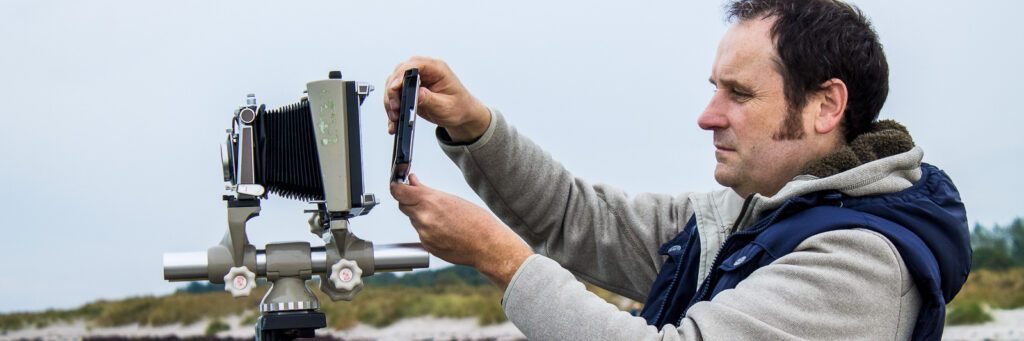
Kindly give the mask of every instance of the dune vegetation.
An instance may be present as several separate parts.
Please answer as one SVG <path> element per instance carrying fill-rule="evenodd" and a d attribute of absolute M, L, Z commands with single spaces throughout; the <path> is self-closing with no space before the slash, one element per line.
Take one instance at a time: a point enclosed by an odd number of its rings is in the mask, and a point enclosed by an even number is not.
<path fill-rule="evenodd" d="M 1015 309 L 1024 307 L 1024 220 L 1017 218 L 1007 226 L 994 225 L 990 228 L 977 224 L 971 232 L 971 242 L 973 251 L 972 270 L 964 286 L 954 299 L 947 306 L 947 324 L 951 325 L 984 323 L 994 320 L 989 309 Z"/>
<path fill-rule="evenodd" d="M 502 292 L 476 271 L 466 267 L 450 267 L 439 270 L 422 271 L 399 276 L 387 273 L 365 278 L 366 285 L 353 302 L 333 302 L 317 290 L 312 290 L 318 297 L 330 327 L 344 330 L 360 323 L 377 327 L 387 326 L 403 318 L 425 316 L 459 318 L 476 318 L 479 324 L 484 325 L 505 322 L 506 318 L 501 307 Z M 116 301 L 98 301 L 86 304 L 76 309 L 0 315 L 0 332 L 29 328 L 42 328 L 54 323 L 84 320 L 90 327 L 106 327 L 130 325 L 155 326 L 178 324 L 187 325 L 208 319 L 207 333 L 212 335 L 229 328 L 224 322 L 225 317 L 241 315 L 241 325 L 253 325 L 259 313 L 254 310 L 269 286 L 263 280 L 250 296 L 235 299 L 223 290 L 223 285 L 200 282 L 192 282 L 170 295 L 134 297 Z M 627 300 L 593 286 L 587 286 L 601 297 L 625 308 Z M 318 284 L 313 279 L 308 285 L 314 289 Z"/>
<path fill-rule="evenodd" d="M 986 269 L 976 270 L 971 272 L 965 285 L 954 299 L 947 307 L 947 324 L 953 325 L 966 324 L 977 324 L 994 320 L 988 309 L 1015 309 L 1024 307 L 1024 268 L 1011 268 L 998 270 Z"/>
<path fill-rule="evenodd" d="M 502 293 L 482 275 L 468 267 L 455 266 L 437 270 L 420 271 L 399 276 L 387 273 L 366 278 L 364 290 L 351 302 L 332 302 L 317 290 L 322 312 L 326 313 L 329 328 L 346 329 L 361 323 L 377 327 L 387 326 L 403 318 L 423 316 L 462 318 L 476 318 L 481 325 L 500 323 L 506 320 L 500 304 Z M 82 321 L 93 327 L 105 327 L 131 325 L 158 326 L 177 324 L 189 325 L 204 320 L 209 321 L 207 333 L 214 334 L 227 328 L 223 321 L 229 316 L 243 316 L 241 324 L 253 325 L 258 315 L 255 309 L 269 286 L 262 280 L 251 296 L 235 299 L 223 291 L 223 286 L 202 282 L 190 283 L 171 295 L 134 297 L 116 301 L 95 301 L 74 309 L 0 315 L 0 333 L 25 328 L 42 328 L 54 323 Z M 1024 307 L 1024 221 L 1017 219 L 1011 225 L 990 227 L 976 226 L 971 233 L 973 251 L 972 271 L 960 292 L 947 307 L 947 325 L 984 323 L 993 320 L 989 309 L 1015 309 Z M 588 284 L 587 289 L 623 310 L 638 308 L 637 303 Z"/>
<path fill-rule="evenodd" d="M 329 327 L 343 329 L 362 323 L 379 327 L 388 325 L 402 318 L 418 316 L 453 317 L 476 317 L 481 324 L 499 323 L 506 320 L 500 305 L 502 293 L 482 276 L 471 269 L 452 267 L 435 271 L 424 271 L 400 277 L 389 274 L 368 278 L 366 285 L 353 302 L 333 302 L 317 290 L 313 290 L 318 296 L 322 311 L 327 315 Z M 211 321 L 210 332 L 224 330 L 222 318 L 233 315 L 244 315 L 243 323 L 254 324 L 257 314 L 255 310 L 269 286 L 264 283 L 256 288 L 250 296 L 235 299 L 223 290 L 223 285 L 193 282 L 173 294 L 159 297 L 152 296 L 134 297 L 116 301 L 96 301 L 71 310 L 52 310 L 30 313 L 16 313 L 0 315 L 0 332 L 30 327 L 41 328 L 54 323 L 82 320 L 95 327 L 104 327 L 130 325 L 159 326 L 174 324 L 188 325 L 206 319 Z M 315 280 L 309 283 L 310 288 L 318 286 Z"/>

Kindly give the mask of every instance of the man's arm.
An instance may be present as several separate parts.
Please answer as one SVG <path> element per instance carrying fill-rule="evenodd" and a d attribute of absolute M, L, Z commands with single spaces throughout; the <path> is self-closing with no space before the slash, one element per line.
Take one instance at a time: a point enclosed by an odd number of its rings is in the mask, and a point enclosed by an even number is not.
<path fill-rule="evenodd" d="M 409 177 L 409 185 L 393 182 L 390 189 L 392 194 L 399 202 L 399 209 L 409 217 L 425 249 L 432 254 L 454 264 L 471 266 L 486 276 L 504 291 L 521 264 L 534 253 L 513 232 L 499 222 L 488 212 L 482 208 L 456 196 L 429 188 L 420 182 L 419 177 L 412 173 Z"/>
<path fill-rule="evenodd" d="M 445 142 L 443 132 L 439 130 L 443 150 L 461 169 L 468 183 L 498 217 L 517 233 L 536 251 L 553 259 L 582 279 L 638 301 L 643 301 L 664 259 L 656 253 L 659 247 L 678 233 L 693 213 L 687 195 L 675 196 L 654 194 L 629 195 L 623 191 L 607 185 L 595 185 L 575 177 L 541 148 L 510 125 L 499 112 L 494 111 L 488 130 L 472 144 L 460 145 Z"/>
<path fill-rule="evenodd" d="M 770 339 L 890 340 L 908 339 L 913 328 L 920 302 L 912 280 L 894 247 L 882 236 L 866 230 L 840 230 L 817 235 L 801 243 L 793 252 L 756 271 L 734 289 L 724 291 L 710 301 L 694 304 L 678 324 L 655 327 L 647 325 L 645 320 L 625 313 L 589 292 L 567 271 L 554 262 L 539 255 L 531 256 L 520 268 L 506 290 L 503 307 L 510 320 L 532 340 L 759 340 Z"/>
<path fill-rule="evenodd" d="M 397 119 L 398 92 L 404 70 L 414 67 L 419 68 L 422 84 L 419 94 L 418 114 L 439 126 L 438 133 L 449 143 L 442 146 L 446 152 L 461 168 L 470 184 L 497 215 L 537 251 L 548 255 L 564 265 L 583 279 L 636 300 L 643 300 L 663 260 L 656 252 L 659 246 L 677 233 L 692 213 L 688 208 L 686 196 L 646 195 L 631 197 L 619 190 L 608 186 L 592 185 L 581 179 L 576 179 L 538 146 L 519 134 L 498 114 L 493 113 L 477 101 L 462 85 L 448 66 L 438 59 L 415 57 L 398 65 L 389 79 L 384 101 L 391 121 Z M 405 205 L 403 210 L 412 220 L 418 211 L 411 205 Z M 418 228 L 422 237 L 430 224 L 420 223 Z M 398 199 L 411 202 L 420 200 L 399 195 Z"/>

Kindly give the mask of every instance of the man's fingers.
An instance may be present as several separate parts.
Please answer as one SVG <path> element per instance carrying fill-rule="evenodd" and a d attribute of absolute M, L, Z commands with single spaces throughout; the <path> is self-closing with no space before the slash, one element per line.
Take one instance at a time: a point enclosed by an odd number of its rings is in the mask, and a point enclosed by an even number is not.
<path fill-rule="evenodd" d="M 415 174 L 409 174 L 409 184 L 405 184 L 397 182 L 391 182 L 390 189 L 392 195 L 400 204 L 409 205 L 416 205 L 428 195 L 432 189 L 422 184 Z"/>
<path fill-rule="evenodd" d="M 404 62 L 398 63 L 394 69 L 392 74 L 387 78 L 385 85 L 386 89 L 392 89 L 394 81 L 408 69 L 408 65 L 409 61 Z"/>
<path fill-rule="evenodd" d="M 401 104 L 400 99 L 401 101 L 399 94 L 394 94 L 396 95 L 389 98 L 389 108 L 390 106 L 389 114 L 389 118 L 393 121 L 397 121 L 399 118 L 399 112 Z"/>
<path fill-rule="evenodd" d="M 384 101 L 385 110 L 390 121 L 397 121 L 399 116 L 398 110 L 400 110 L 400 94 L 404 79 L 404 73 L 408 70 L 414 68 L 420 69 L 421 80 L 423 80 L 424 70 L 433 69 L 437 68 L 427 68 L 427 64 L 440 62 L 430 58 L 415 56 L 404 62 L 397 64 L 392 74 L 386 78 L 385 84 Z M 393 133 L 393 129 L 389 128 L 389 133 Z"/>
<path fill-rule="evenodd" d="M 390 191 L 393 197 L 399 202 L 400 208 L 403 206 L 415 206 L 420 204 L 424 199 L 429 200 L 428 197 L 433 190 L 422 184 L 415 174 L 409 174 L 409 185 L 397 182 L 392 182 L 390 185 Z"/>
<path fill-rule="evenodd" d="M 418 92 L 417 99 L 417 106 L 418 104 L 417 114 L 438 125 L 444 125 L 448 122 L 442 120 L 448 117 L 438 113 L 446 113 L 446 108 L 452 105 L 449 98 L 445 96 L 432 91 L 425 87 L 421 87 Z"/>
<path fill-rule="evenodd" d="M 411 173 L 409 176 L 409 185 L 413 187 L 428 188 L 430 188 L 422 184 L 415 173 Z"/>
<path fill-rule="evenodd" d="M 397 99 L 398 93 L 385 89 L 383 96 L 383 103 L 385 110 L 386 116 L 388 117 L 389 125 L 389 134 L 393 134 L 394 130 L 391 122 L 394 122 L 398 120 L 398 112 L 397 112 L 399 104 L 397 103 Z"/>
<path fill-rule="evenodd" d="M 391 121 L 397 121 L 398 117 L 398 108 L 400 105 L 400 91 L 403 79 L 404 72 L 410 68 L 415 67 L 410 65 L 411 60 L 403 62 L 397 64 L 392 74 L 386 78 L 384 88 L 385 89 L 383 98 L 386 113 Z"/>
<path fill-rule="evenodd" d="M 431 92 L 425 87 L 420 87 L 417 92 L 417 108 L 428 108 L 428 112 L 436 102 L 436 98 L 435 93 Z"/>
<path fill-rule="evenodd" d="M 397 111 L 398 104 L 396 104 L 393 97 L 389 93 L 385 92 L 383 100 L 385 111 L 389 121 L 397 121 L 398 116 Z"/>
<path fill-rule="evenodd" d="M 420 76 L 423 86 L 429 86 L 442 80 L 451 73 L 446 63 L 442 60 L 428 57 L 416 56 L 409 60 L 414 61 L 420 70 Z"/>
<path fill-rule="evenodd" d="M 404 70 L 399 73 L 397 73 L 394 75 L 392 80 L 387 85 L 388 90 L 399 91 L 404 81 Z"/>
<path fill-rule="evenodd" d="M 400 205 L 405 205 L 412 204 L 410 198 L 408 191 L 409 186 L 398 182 L 391 182 L 390 187 L 390 192 L 393 198 L 394 198 L 398 201 Z"/>
<path fill-rule="evenodd" d="M 390 90 L 399 90 L 404 80 L 404 75 L 407 70 L 414 68 L 420 69 L 421 79 L 422 78 L 423 71 L 428 68 L 424 65 L 429 62 L 428 58 L 415 56 L 408 60 L 397 65 L 392 75 L 387 79 L 386 88 Z"/>
<path fill-rule="evenodd" d="M 387 79 L 386 88 L 390 90 L 395 90 L 400 89 L 404 77 L 404 72 L 410 69 L 415 68 L 419 69 L 420 79 L 424 86 L 428 86 L 445 78 L 450 72 L 446 63 L 439 59 L 420 56 L 414 56 L 408 60 L 397 65 L 392 75 Z"/>

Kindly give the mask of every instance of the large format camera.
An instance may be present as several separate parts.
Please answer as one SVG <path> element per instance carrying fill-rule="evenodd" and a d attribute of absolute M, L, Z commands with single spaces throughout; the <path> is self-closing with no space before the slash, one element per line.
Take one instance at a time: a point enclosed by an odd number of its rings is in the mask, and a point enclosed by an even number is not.
<path fill-rule="evenodd" d="M 314 336 L 315 330 L 326 326 L 326 317 L 319 311 L 319 302 L 306 285 L 306 281 L 318 275 L 321 289 L 331 300 L 352 300 L 362 287 L 361 278 L 383 271 L 409 270 L 428 266 L 428 255 L 418 243 L 376 246 L 353 235 L 348 229 L 349 219 L 368 213 L 377 203 L 373 194 L 364 194 L 359 127 L 359 107 L 373 89 L 372 85 L 341 79 L 341 72 L 331 71 L 327 79 L 307 83 L 306 95 L 296 103 L 275 109 L 256 104 L 255 95 L 249 94 L 246 104 L 235 111 L 221 152 L 224 178 L 232 194 L 223 196 L 228 212 L 228 228 L 222 241 L 202 252 L 164 254 L 164 279 L 172 281 L 208 280 L 214 283 L 222 283 L 233 296 L 247 296 L 255 286 L 257 277 L 264 277 L 273 284 L 259 305 L 260 315 L 256 327 L 256 340 L 285 340 Z M 271 193 L 287 198 L 306 201 L 314 205 L 308 224 L 311 232 L 325 240 L 325 246 L 313 246 L 305 242 L 269 243 L 261 250 L 250 244 L 245 231 L 247 221 L 259 214 L 261 201 Z M 396 163 L 406 173 L 411 155 L 411 118 L 408 129 L 396 139 Z M 403 106 L 413 102 L 405 116 L 414 115 L 414 98 L 403 98 Z M 405 86 L 415 94 L 419 76 L 410 84 L 408 76 Z"/>

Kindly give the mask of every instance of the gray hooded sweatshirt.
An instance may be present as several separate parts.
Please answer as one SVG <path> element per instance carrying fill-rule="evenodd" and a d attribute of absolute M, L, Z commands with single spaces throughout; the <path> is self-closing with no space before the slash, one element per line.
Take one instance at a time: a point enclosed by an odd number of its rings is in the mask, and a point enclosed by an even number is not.
<path fill-rule="evenodd" d="M 436 130 L 442 148 L 463 173 L 469 185 L 504 223 L 520 235 L 537 253 L 522 263 L 506 289 L 502 303 L 506 316 L 531 340 L 741 340 L 751 339 L 906 340 L 911 336 L 920 304 L 920 295 L 896 247 L 882 235 L 865 229 L 850 229 L 821 233 L 805 240 L 791 253 L 757 270 L 735 287 L 691 307 L 678 325 L 650 326 L 645 319 L 628 314 L 586 290 L 580 279 L 643 303 L 665 259 L 656 250 L 679 233 L 691 217 L 695 217 L 701 245 L 699 284 L 704 280 L 719 248 L 729 234 L 747 227 L 791 197 L 829 189 L 853 196 L 894 193 L 909 187 L 920 178 L 923 153 L 919 147 L 906 146 L 903 152 L 863 163 L 851 169 L 832 174 L 822 166 L 790 181 L 774 196 L 753 195 L 744 214 L 740 216 L 744 199 L 728 188 L 706 193 L 686 192 L 677 195 L 643 194 L 632 196 L 616 188 L 576 178 L 528 138 L 518 133 L 497 110 L 492 109 L 491 125 L 479 139 L 468 145 L 452 145 L 443 129 Z"/>

